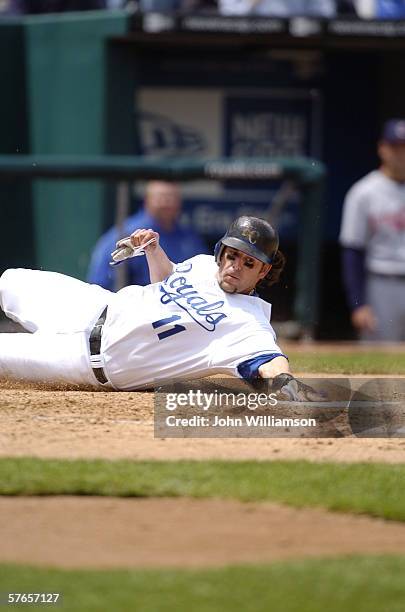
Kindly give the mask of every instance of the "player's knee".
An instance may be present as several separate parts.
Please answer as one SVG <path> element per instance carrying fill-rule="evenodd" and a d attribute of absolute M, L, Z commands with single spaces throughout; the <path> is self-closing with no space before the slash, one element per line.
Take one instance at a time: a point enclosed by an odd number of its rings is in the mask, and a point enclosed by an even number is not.
<path fill-rule="evenodd" d="M 7 285 L 9 285 L 13 280 L 18 272 L 18 269 L 16 269 L 11 268 L 5 270 L 0 277 L 0 291 L 3 291 Z"/>
<path fill-rule="evenodd" d="M 4 289 L 5 289 L 9 275 L 9 271 L 8 269 L 4 271 L 0 277 L 0 309 L 4 311 L 5 310 L 3 302 Z"/>
<path fill-rule="evenodd" d="M 15 279 L 20 280 L 22 276 L 27 274 L 27 272 L 31 272 L 32 271 L 25 268 L 9 268 L 4 271 L 0 277 L 0 280 L 8 281 L 13 280 Z"/>
<path fill-rule="evenodd" d="M 7 269 L 1 274 L 0 279 L 0 290 L 3 289 L 3 288 L 8 281 L 10 274 L 12 271 L 11 269 Z"/>
<path fill-rule="evenodd" d="M 0 280 L 6 280 L 12 275 L 15 270 L 16 269 L 11 268 L 10 269 L 6 269 L 2 274 L 1 273 Z"/>
<path fill-rule="evenodd" d="M 11 268 L 5 270 L 0 277 L 0 307 L 5 313 L 7 309 L 5 303 L 6 297 L 10 290 L 14 286 L 18 286 L 18 284 L 22 282 L 20 276 L 21 269 L 15 269 Z"/>

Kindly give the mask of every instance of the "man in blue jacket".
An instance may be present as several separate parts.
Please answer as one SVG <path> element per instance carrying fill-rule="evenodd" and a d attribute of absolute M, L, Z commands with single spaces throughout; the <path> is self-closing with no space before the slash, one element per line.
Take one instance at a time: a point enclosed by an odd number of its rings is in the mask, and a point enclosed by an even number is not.
<path fill-rule="evenodd" d="M 164 181 L 152 181 L 147 184 L 143 209 L 125 220 L 122 230 L 122 235 L 118 235 L 117 228 L 113 227 L 100 237 L 95 247 L 92 255 L 87 278 L 88 282 L 96 284 L 110 290 L 116 289 L 116 268 L 110 266 L 111 254 L 115 249 L 116 242 L 125 236 L 130 236 L 137 228 L 152 228 L 160 234 L 160 244 L 171 260 L 176 263 L 183 261 L 198 254 L 207 254 L 207 247 L 196 233 L 190 229 L 183 229 L 178 223 L 181 210 L 181 198 L 179 189 L 176 184 Z M 127 285 L 146 285 L 150 283 L 148 268 L 145 257 L 139 257 L 128 260 Z"/>

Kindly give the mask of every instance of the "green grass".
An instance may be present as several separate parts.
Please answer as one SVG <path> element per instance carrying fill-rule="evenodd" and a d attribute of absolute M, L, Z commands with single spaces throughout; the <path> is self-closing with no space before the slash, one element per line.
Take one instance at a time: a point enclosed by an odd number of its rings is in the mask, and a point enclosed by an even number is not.
<path fill-rule="evenodd" d="M 51 606 L 57 610 L 83 612 L 91 611 L 180 612 L 304 612 L 353 612 L 403 612 L 405 597 L 405 556 L 360 556 L 325 560 L 321 559 L 278 563 L 266 566 L 241 566 L 207 570 L 75 571 L 43 569 L 21 566 L 0 565 L 0 590 L 3 596 L 8 592 L 58 592 L 63 594 L 63 606 Z M 13 610 L 27 610 L 27 606 L 12 606 Z"/>
<path fill-rule="evenodd" d="M 280 502 L 299 507 L 311 506 L 346 512 L 363 513 L 384 518 L 405 521 L 405 465 L 397 465 L 360 463 L 354 464 L 314 463 L 303 461 L 239 462 L 203 461 L 143 462 L 95 460 L 44 460 L 32 458 L 0 459 L 0 495 L 91 495 L 153 497 L 160 496 L 187 496 L 199 498 L 219 497 L 250 501 L 266 500 Z"/>
<path fill-rule="evenodd" d="M 383 375 L 392 374 L 405 374 L 405 353 L 397 352 L 383 352 L 376 348 L 374 352 L 358 353 L 316 353 L 316 344 L 312 352 L 298 352 L 290 351 L 288 354 L 292 371 L 297 372 L 323 373 L 340 374 L 345 375 L 362 374 L 365 376 L 379 374 Z"/>

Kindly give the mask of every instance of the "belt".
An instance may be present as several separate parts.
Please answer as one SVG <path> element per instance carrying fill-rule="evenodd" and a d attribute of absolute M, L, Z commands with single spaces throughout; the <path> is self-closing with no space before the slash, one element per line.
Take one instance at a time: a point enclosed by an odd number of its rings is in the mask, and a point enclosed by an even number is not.
<path fill-rule="evenodd" d="M 369 275 L 377 277 L 381 279 L 390 280 L 405 281 L 405 273 L 399 274 L 391 274 L 393 273 L 388 274 L 376 272 L 370 272 L 372 271 L 368 272 Z"/>
<path fill-rule="evenodd" d="M 101 384 L 105 384 L 109 382 L 102 367 L 101 350 L 101 343 L 102 329 L 106 319 L 107 311 L 107 306 L 103 311 L 92 330 L 90 334 L 89 342 L 90 350 L 90 360 L 92 369 L 96 378 Z"/>

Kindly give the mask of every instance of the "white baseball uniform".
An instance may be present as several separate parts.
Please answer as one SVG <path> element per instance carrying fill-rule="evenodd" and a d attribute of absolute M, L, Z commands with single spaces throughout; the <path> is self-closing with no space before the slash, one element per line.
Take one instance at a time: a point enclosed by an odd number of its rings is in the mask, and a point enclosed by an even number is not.
<path fill-rule="evenodd" d="M 102 331 L 100 362 L 108 382 L 105 386 L 124 391 L 145 388 L 175 380 L 199 377 L 216 373 L 230 374 L 247 379 L 256 377 L 259 366 L 282 353 L 276 343 L 274 332 L 270 324 L 271 306 L 256 296 L 224 293 L 216 279 L 217 265 L 213 256 L 199 255 L 175 266 L 174 272 L 164 281 L 145 286 L 129 286 L 116 293 L 56 273 L 19 269 L 6 271 L 0 279 L 0 302 L 5 313 L 28 329 L 32 334 L 0 334 L 0 378 L 11 377 L 30 381 L 61 382 L 102 386 L 95 377 L 90 358 L 89 333 L 107 304 L 108 308 Z"/>

